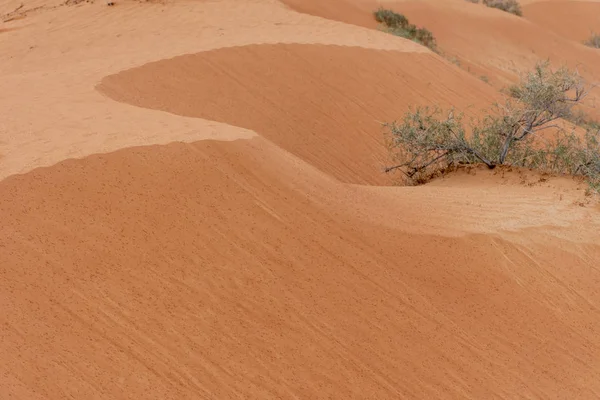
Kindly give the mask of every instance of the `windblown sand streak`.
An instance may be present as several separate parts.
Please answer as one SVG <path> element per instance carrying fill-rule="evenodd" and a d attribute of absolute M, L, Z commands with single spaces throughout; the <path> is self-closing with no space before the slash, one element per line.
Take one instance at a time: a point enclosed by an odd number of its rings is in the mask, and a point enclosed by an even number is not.
<path fill-rule="evenodd" d="M 387 162 L 378 122 L 397 118 L 411 106 L 434 103 L 464 109 L 473 116 L 502 95 L 475 75 L 406 40 L 375 31 L 368 0 L 286 2 L 304 15 L 274 0 L 218 1 L 148 3 L 122 2 L 107 8 L 102 2 L 56 7 L 7 23 L 0 37 L 0 311 L 0 398 L 39 399 L 412 398 L 458 399 L 521 398 L 591 399 L 600 397 L 600 285 L 599 208 L 584 192 L 584 186 L 567 178 L 543 178 L 525 171 L 472 169 L 420 187 L 393 187 L 380 168 Z M 563 36 L 546 43 L 547 29 L 459 1 L 396 2 L 419 24 L 429 24 L 443 46 L 478 68 L 510 81 L 515 68 L 550 54 L 574 64 L 582 55 L 588 77 L 598 76 L 597 56 Z M 25 1 L 27 9 L 55 3 Z M 0 14 L 19 5 L 11 1 L 0 8 Z"/>

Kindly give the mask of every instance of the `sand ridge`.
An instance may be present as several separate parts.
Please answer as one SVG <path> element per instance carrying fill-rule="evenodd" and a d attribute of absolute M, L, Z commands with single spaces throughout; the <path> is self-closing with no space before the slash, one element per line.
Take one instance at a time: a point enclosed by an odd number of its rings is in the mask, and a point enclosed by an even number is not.
<path fill-rule="evenodd" d="M 147 3 L 120 2 L 113 8 L 97 3 L 47 9 L 10 22 L 0 36 L 0 180 L 0 393 L 26 399 L 99 398 L 129 399 L 268 398 L 597 398 L 600 391 L 599 247 L 600 209 L 584 192 L 586 186 L 567 178 L 542 177 L 522 171 L 472 169 L 420 187 L 393 187 L 380 168 L 386 162 L 378 120 L 398 118 L 409 106 L 434 102 L 466 109 L 470 116 L 500 96 L 492 86 L 414 43 L 358 25 L 369 1 L 346 1 L 341 8 L 355 25 L 300 13 L 275 0 L 219 1 Z M 431 1 L 422 10 L 455 13 L 460 3 Z M 479 49 L 468 42 L 463 49 L 465 57 L 481 57 Z M 505 49 L 484 49 L 498 59 Z M 51 3 L 34 0 L 27 8 Z"/>
<path fill-rule="evenodd" d="M 524 7 L 525 17 L 519 17 L 479 4 L 475 4 L 462 0 L 406 0 L 380 2 L 371 1 L 356 2 L 362 12 L 370 14 L 382 4 L 407 16 L 412 23 L 425 27 L 433 33 L 444 55 L 477 77 L 485 77 L 497 90 L 513 83 L 538 61 L 549 60 L 556 65 L 565 65 L 577 69 L 592 85 L 600 81 L 600 53 L 572 40 L 570 36 L 561 36 L 561 29 L 568 29 L 572 25 L 578 25 L 573 31 L 578 32 L 589 27 L 596 18 L 594 13 L 587 15 L 583 24 L 576 18 L 554 18 L 555 24 L 561 23 L 564 28 L 556 29 L 533 16 L 531 20 L 527 19 L 529 4 Z M 377 25 L 373 18 L 355 18 L 354 13 L 335 12 L 344 9 L 348 0 L 333 0 L 329 2 L 284 0 L 288 5 L 296 10 L 374 29 Z M 599 93 L 597 87 L 589 98 L 589 106 L 584 109 L 591 117 L 600 118 Z M 568 7 L 571 13 L 579 16 L 596 7 L 597 2 L 587 2 L 580 7 L 579 3 L 568 1 L 564 7 Z M 546 20 L 561 14 L 544 12 Z M 543 7 L 542 3 L 535 3 L 530 7 Z"/>
<path fill-rule="evenodd" d="M 569 245 L 576 253 L 557 246 L 548 252 L 548 243 L 566 243 L 551 233 L 536 230 L 518 243 L 493 235 L 444 236 L 419 234 L 365 220 L 345 211 L 354 200 L 376 213 L 377 205 L 332 189 L 330 179 L 310 166 L 304 166 L 262 138 L 225 143 L 213 141 L 131 149 L 69 161 L 1 181 L 2 249 L 10 261 L 1 267 L 3 317 L 2 366 L 3 386 L 16 396 L 30 398 L 35 394 L 48 398 L 107 395 L 113 398 L 228 398 L 242 395 L 256 398 L 341 396 L 347 398 L 377 397 L 512 398 L 514 393 L 534 397 L 590 396 L 597 390 L 600 343 L 596 333 L 599 272 L 593 267 L 598 245 L 583 241 Z M 306 186 L 330 186 L 328 198 L 314 198 Z M 383 208 L 388 220 L 402 208 Z M 417 204 L 412 210 L 415 220 L 424 219 Z"/>
<path fill-rule="evenodd" d="M 1 127 L 3 137 L 0 147 L 0 177 L 25 172 L 39 166 L 47 166 L 69 157 L 79 157 L 99 152 L 108 152 L 124 147 L 156 143 L 163 144 L 174 140 L 191 141 L 215 137 L 213 122 L 196 119 L 173 118 L 164 114 L 133 109 L 104 98 L 94 88 L 104 76 L 162 59 L 219 48 L 261 43 L 318 43 L 415 52 L 427 52 L 424 48 L 404 39 L 391 40 L 386 34 L 370 30 L 358 30 L 354 27 L 293 12 L 276 1 L 263 0 L 248 2 L 228 1 L 161 4 L 124 2 L 114 9 L 98 3 L 56 8 L 5 24 L 14 29 L 1 34 L 0 72 L 4 78 L 0 82 L 0 105 L 5 112 Z M 235 135 L 227 128 L 223 137 L 248 137 L 248 131 Z M 62 121 L 59 126 L 53 122 L 58 119 Z"/>
<path fill-rule="evenodd" d="M 101 92 L 118 101 L 189 117 L 197 117 L 246 128 L 258 132 L 281 147 L 344 182 L 367 184 L 389 184 L 390 180 L 382 171 L 388 162 L 381 126 L 381 122 L 394 120 L 411 107 L 438 102 L 444 108 L 456 107 L 474 116 L 484 107 L 501 98 L 492 88 L 442 59 L 426 53 L 406 53 L 334 46 L 293 44 L 289 45 L 255 45 L 200 53 L 149 64 L 104 78 L 98 87 Z M 301 85 L 294 83 L 299 76 L 303 80 Z"/>

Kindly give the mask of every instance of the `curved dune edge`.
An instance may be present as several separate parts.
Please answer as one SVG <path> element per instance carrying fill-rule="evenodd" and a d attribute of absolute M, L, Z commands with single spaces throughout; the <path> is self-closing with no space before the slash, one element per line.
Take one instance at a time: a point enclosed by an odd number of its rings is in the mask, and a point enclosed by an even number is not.
<path fill-rule="evenodd" d="M 548 229 L 531 231 L 514 243 L 494 234 L 453 237 L 415 233 L 402 214 L 421 220 L 437 215 L 423 205 L 433 200 L 442 211 L 445 197 L 425 197 L 411 209 L 388 207 L 339 190 L 342 186 L 261 138 L 226 143 L 213 141 L 134 148 L 62 163 L 0 181 L 0 249 L 0 298 L 3 305 L 0 373 L 4 393 L 13 396 L 143 398 L 222 398 L 241 395 L 264 398 L 362 397 L 365 393 L 381 398 L 488 398 L 496 396 L 589 397 L 600 389 L 600 347 L 598 310 L 600 274 L 596 268 L 600 257 L 598 245 L 562 241 Z M 382 225 L 375 218 L 368 222 L 351 211 L 360 205 L 367 215 L 399 216 L 398 226 Z M 364 194 L 387 188 L 365 188 Z M 478 206 L 463 210 L 466 217 Z"/>
<path fill-rule="evenodd" d="M 346 23 L 369 28 L 375 28 L 377 24 L 373 17 L 373 12 L 381 6 L 386 6 L 377 0 L 358 1 L 354 0 L 335 0 L 326 2 L 298 0 L 278 0 L 295 11 L 301 13 L 320 17 L 335 21 L 340 21 Z"/>
<path fill-rule="evenodd" d="M 400 118 L 409 107 L 438 104 L 444 108 L 455 107 L 473 114 L 500 96 L 492 88 L 441 59 L 428 54 L 405 53 L 336 46 L 282 45 L 257 45 L 211 51 L 152 63 L 103 78 L 98 88 L 103 94 L 121 102 L 189 117 L 196 117 L 250 129 L 341 181 L 364 184 L 389 184 L 389 177 L 382 172 L 388 160 L 380 123 Z"/>
<path fill-rule="evenodd" d="M 259 0 L 248 2 L 233 0 L 157 4 L 123 1 L 116 7 L 107 7 L 103 2 L 58 8 L 28 15 L 25 19 L 4 24 L 14 30 L 2 33 L 2 50 L 0 54 L 0 107 L 3 111 L 0 146 L 0 179 L 38 167 L 52 165 L 65 159 L 112 151 L 131 146 L 168 143 L 172 141 L 192 142 L 206 137 L 205 131 L 220 129 L 213 122 L 179 118 L 146 110 L 136 110 L 101 96 L 93 87 L 105 76 L 158 60 L 226 47 L 233 47 L 259 43 L 319 43 L 424 53 L 428 50 L 409 41 L 379 32 L 297 13 L 274 0 Z M 232 135 L 231 127 L 224 127 L 227 138 Z M 240 132 L 246 138 L 249 132 Z"/>
<path fill-rule="evenodd" d="M 564 65 L 577 70 L 592 85 L 600 80 L 600 52 L 564 38 L 549 30 L 532 23 L 525 18 L 520 18 L 482 5 L 472 4 L 465 5 L 465 0 L 447 1 L 430 0 L 401 2 L 397 8 L 407 15 L 415 24 L 430 27 L 443 50 L 461 60 L 467 60 L 466 67 L 474 64 L 478 75 L 486 75 L 497 88 L 505 86 L 533 67 L 536 62 L 549 60 L 556 66 Z M 596 86 L 586 100 L 586 105 L 583 109 L 592 119 L 600 119 L 600 90 Z M 460 31 L 454 28 L 460 25 Z M 472 8 L 479 8 L 476 13 Z"/>
<path fill-rule="evenodd" d="M 571 180 L 553 179 L 526 187 L 518 173 L 497 174 L 484 171 L 454 175 L 420 188 L 368 186 L 343 183 L 382 184 L 384 156 L 377 119 L 395 118 L 415 103 L 482 107 L 497 97 L 493 89 L 429 53 L 411 54 L 405 40 L 291 12 L 270 0 L 147 4 L 126 4 L 112 9 L 99 4 L 27 16 L 28 28 L 2 34 L 0 101 L 3 114 L 0 147 L 0 179 L 16 172 L 27 172 L 0 180 L 0 392 L 12 398 L 210 399 L 233 398 L 440 398 L 592 398 L 600 393 L 599 208 L 579 207 L 583 192 Z M 234 46 L 279 40 L 281 36 L 307 45 Z M 382 48 L 391 52 L 308 45 L 315 42 Z M 94 90 L 94 85 L 109 74 L 99 87 L 109 98 Z M 182 141 L 162 146 L 129 146 Z"/>
<path fill-rule="evenodd" d="M 383 5 L 407 16 L 412 23 L 425 27 L 432 31 L 443 53 L 460 63 L 461 67 L 477 77 L 483 77 L 498 89 L 516 81 L 521 74 L 531 69 L 536 62 L 548 59 L 557 65 L 565 64 L 572 68 L 576 68 L 591 84 L 600 81 L 600 54 L 596 50 L 588 48 L 558 35 L 543 24 L 537 25 L 529 21 L 498 10 L 460 0 L 426 0 L 388 1 L 381 3 L 376 1 L 336 0 L 325 2 L 314 0 L 281 0 L 295 10 L 373 29 L 377 25 L 372 16 L 372 11 Z M 600 90 L 596 88 L 590 95 L 585 110 L 592 118 L 600 119 Z M 563 23 L 567 26 L 578 23 L 574 21 Z M 589 2 L 590 7 L 595 7 L 597 3 Z M 577 31 L 588 25 L 582 24 Z M 534 7 L 537 7 L 533 4 L 524 8 Z M 580 7 L 575 3 L 572 7 Z"/>

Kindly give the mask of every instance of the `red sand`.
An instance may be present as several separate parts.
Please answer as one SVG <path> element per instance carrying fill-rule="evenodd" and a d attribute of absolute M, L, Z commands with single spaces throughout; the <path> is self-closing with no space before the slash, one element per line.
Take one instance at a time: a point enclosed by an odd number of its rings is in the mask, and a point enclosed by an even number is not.
<path fill-rule="evenodd" d="M 547 228 L 514 233 L 520 244 L 494 234 L 447 237 L 437 234 L 413 234 L 414 227 L 394 223 L 396 214 L 411 211 L 416 220 L 437 214 L 414 208 L 378 208 L 377 201 L 370 201 L 371 223 L 350 213 L 357 198 L 304 168 L 261 139 L 229 143 L 207 142 L 131 149 L 70 162 L 7 179 L 0 184 L 3 248 L 2 281 L 2 377 L 4 391 L 18 397 L 203 398 L 257 397 L 416 398 L 563 397 L 590 398 L 600 387 L 600 328 L 595 305 L 600 299 L 600 274 L 595 267 L 599 248 L 591 243 L 560 240 Z M 315 199 L 309 188 L 332 187 Z M 381 213 L 387 214 L 389 227 L 375 222 Z"/>
<path fill-rule="evenodd" d="M 600 51 L 589 48 L 571 40 L 572 35 L 559 36 L 568 30 L 581 33 L 583 29 L 588 30 L 599 17 L 594 11 L 600 3 L 567 1 L 552 3 L 534 3 L 524 5 L 525 17 L 520 17 L 495 9 L 463 0 L 413 0 L 385 2 L 384 6 L 406 15 L 412 23 L 427 28 L 432 32 L 445 56 L 456 61 L 463 68 L 477 77 L 483 77 L 498 89 L 510 84 L 539 60 L 549 60 L 555 65 L 567 65 L 572 68 L 577 68 L 591 85 L 600 81 Z M 375 29 L 376 25 L 371 12 L 382 4 L 372 0 L 351 1 L 345 0 L 316 1 L 283 0 L 287 4 L 299 11 Z M 589 98 L 589 106 L 584 109 L 592 117 L 600 120 L 600 89 L 596 88 Z M 358 19 L 355 10 L 345 6 L 349 2 L 356 3 L 358 8 L 371 17 Z M 564 14 L 559 11 L 568 8 L 569 12 Z M 560 24 L 562 28 L 555 28 Z"/>
<path fill-rule="evenodd" d="M 582 1 L 542 1 L 528 4 L 523 7 L 525 17 L 536 24 L 553 31 L 566 38 L 579 42 L 581 42 L 589 38 L 593 32 L 600 33 L 600 2 Z"/>
<path fill-rule="evenodd" d="M 104 79 L 98 88 L 114 99 L 139 106 L 167 111 L 179 115 L 203 118 L 246 128 L 258 132 L 281 147 L 345 182 L 374 184 L 390 182 L 382 170 L 388 161 L 380 123 L 398 118 L 411 107 L 438 103 L 443 108 L 455 107 L 473 114 L 500 97 L 491 87 L 445 61 L 426 53 L 417 54 L 332 46 L 304 45 L 261 45 L 211 51 L 148 64 Z"/>
<path fill-rule="evenodd" d="M 37 399 L 412 398 L 458 399 L 521 398 L 591 399 L 600 397 L 600 283 L 599 206 L 576 181 L 505 169 L 464 171 L 420 187 L 384 187 L 390 182 L 380 169 L 386 160 L 377 121 L 397 118 L 410 106 L 433 103 L 465 109 L 471 115 L 500 96 L 489 84 L 411 42 L 361 27 L 361 10 L 372 7 L 366 0 L 339 2 L 340 14 L 356 20 L 351 25 L 298 13 L 273 0 L 218 2 L 118 3 L 112 8 L 100 3 L 44 8 L 4 25 L 0 43 L 0 210 L 0 398 Z M 568 63 L 585 54 L 586 74 L 598 74 L 593 53 L 564 37 L 545 43 L 547 31 L 532 23 L 503 16 L 463 1 L 433 1 L 401 4 L 419 22 L 435 21 L 440 43 L 484 69 L 510 75 L 505 59 L 523 65 L 550 52 Z M 317 15 L 319 2 L 307 1 L 294 5 Z M 478 40 L 496 35 L 500 45 L 480 46 Z M 26 3 L 27 9 L 46 3 L 37 0 Z"/>

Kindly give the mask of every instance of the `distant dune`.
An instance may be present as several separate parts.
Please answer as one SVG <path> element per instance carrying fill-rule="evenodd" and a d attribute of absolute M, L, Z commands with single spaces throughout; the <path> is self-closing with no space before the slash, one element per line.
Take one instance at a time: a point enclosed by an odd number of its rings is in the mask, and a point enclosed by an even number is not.
<path fill-rule="evenodd" d="M 545 1 L 528 4 L 524 7 L 524 11 L 526 18 L 538 25 L 551 30 L 564 37 L 579 42 L 589 38 L 593 32 L 600 33 L 600 2 L 584 1 L 571 1 L 567 2 Z"/>
<path fill-rule="evenodd" d="M 381 170 L 388 160 L 379 122 L 395 120 L 411 107 L 432 104 L 459 109 L 474 117 L 503 95 L 496 89 L 516 78 L 517 72 L 543 58 L 579 66 L 588 79 L 600 78 L 600 55 L 578 43 L 581 32 L 563 32 L 553 24 L 567 2 L 526 4 L 523 19 L 460 0 L 434 0 L 391 3 L 417 23 L 429 27 L 439 40 L 442 56 L 405 39 L 378 31 L 370 13 L 377 4 L 366 0 L 309 1 L 277 0 L 178 2 L 57 3 L 26 0 L 21 18 L 4 23 L 0 31 L 0 290 L 0 397 L 24 399 L 225 399 L 229 398 L 592 399 L 600 394 L 600 207 L 583 182 L 512 168 L 466 169 L 417 187 L 400 186 Z M 593 3 L 568 3 L 590 25 Z M 19 3 L 3 4 L 1 13 L 12 12 Z"/>
<path fill-rule="evenodd" d="M 477 77 L 485 76 L 493 86 L 499 89 L 517 80 L 519 75 L 531 68 L 538 61 L 547 59 L 559 65 L 564 64 L 577 69 L 592 84 L 600 82 L 600 52 L 594 49 L 587 48 L 580 43 L 598 21 L 598 2 L 575 2 L 571 1 L 539 2 L 524 5 L 525 17 L 520 17 L 495 9 L 463 0 L 420 0 L 416 1 L 388 1 L 385 5 L 407 16 L 412 23 L 428 28 L 433 33 L 446 56 Z M 380 6 L 379 2 L 371 1 L 333 0 L 326 2 L 311 0 L 283 0 L 291 7 L 299 11 L 375 29 L 377 24 L 373 19 L 356 16 L 371 12 Z M 590 97 L 589 106 L 585 111 L 596 119 L 600 119 L 600 90 L 596 88 Z M 354 3 L 355 7 L 345 7 L 348 2 Z"/>

